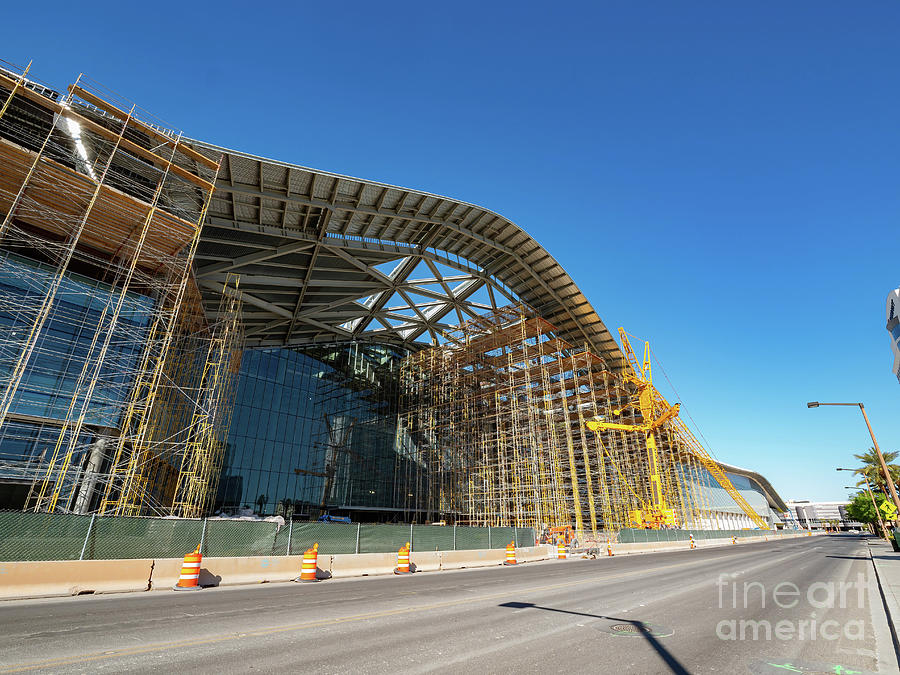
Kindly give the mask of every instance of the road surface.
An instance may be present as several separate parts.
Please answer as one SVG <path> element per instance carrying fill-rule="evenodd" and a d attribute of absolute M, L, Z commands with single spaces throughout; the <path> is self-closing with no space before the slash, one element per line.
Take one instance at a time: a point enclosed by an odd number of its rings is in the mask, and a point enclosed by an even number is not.
<path fill-rule="evenodd" d="M 278 584 L 209 589 L 191 593 L 169 591 L 0 603 L 0 672 L 109 673 L 130 672 L 213 672 L 408 673 L 431 672 L 512 673 L 768 673 L 825 672 L 844 674 L 898 671 L 892 640 L 864 538 L 834 536 L 592 560 L 548 561 L 518 566 L 324 581 L 316 584 Z"/>

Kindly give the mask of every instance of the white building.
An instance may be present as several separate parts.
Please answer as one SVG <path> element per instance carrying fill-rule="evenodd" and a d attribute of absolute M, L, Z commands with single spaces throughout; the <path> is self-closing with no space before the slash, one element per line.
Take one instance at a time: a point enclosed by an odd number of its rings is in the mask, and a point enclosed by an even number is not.
<path fill-rule="evenodd" d="M 836 521 L 839 527 L 845 529 L 864 526 L 860 523 L 850 520 L 845 510 L 850 501 L 814 502 L 807 500 L 788 500 L 786 503 L 799 526 L 805 529 L 818 529 L 826 527 Z"/>
<path fill-rule="evenodd" d="M 756 529 L 757 525 L 743 511 L 727 491 L 710 475 L 704 472 L 699 481 L 692 481 L 692 494 L 696 494 L 703 506 L 704 514 L 701 519 L 700 529 Z M 785 526 L 780 515 L 787 510 L 787 506 L 767 479 L 755 471 L 719 462 L 720 466 L 725 472 L 734 487 L 759 516 L 763 518 L 771 529 L 779 529 Z"/>
<path fill-rule="evenodd" d="M 886 329 L 891 333 L 891 346 L 894 357 L 892 371 L 900 382 L 900 287 L 890 292 L 887 298 L 886 305 L 886 314 L 887 320 Z"/>

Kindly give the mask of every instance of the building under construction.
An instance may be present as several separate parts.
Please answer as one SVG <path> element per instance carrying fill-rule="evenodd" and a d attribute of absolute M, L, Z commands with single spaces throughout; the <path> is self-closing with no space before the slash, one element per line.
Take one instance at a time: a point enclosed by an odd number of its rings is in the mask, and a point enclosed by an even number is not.
<path fill-rule="evenodd" d="M 194 516 L 209 508 L 209 494 L 219 478 L 224 446 L 219 419 L 230 407 L 228 396 L 240 354 L 240 301 L 223 298 L 223 311 L 212 323 L 204 313 L 191 269 L 203 221 L 214 187 L 219 160 L 196 152 L 134 105 L 120 101 L 82 77 L 62 95 L 8 70 L 0 72 L 0 272 L 2 276 L 0 358 L 0 445 L 8 474 L 20 473 L 28 487 L 22 504 L 37 510 L 138 514 L 153 508 Z"/>
<path fill-rule="evenodd" d="M 593 533 L 627 527 L 771 526 L 782 503 L 765 479 L 750 471 L 722 468 L 692 436 L 650 380 L 649 362 L 638 363 L 623 333 L 620 346 L 563 268 L 523 230 L 494 212 L 457 200 L 246 155 L 188 138 L 82 75 L 63 91 L 41 83 L 26 69 L 0 63 L 0 476 L 3 507 L 124 515 L 171 514 L 190 517 L 217 511 L 308 517 L 339 513 L 355 519 L 560 527 Z"/>
<path fill-rule="evenodd" d="M 625 527 L 709 527 L 712 510 L 705 486 L 712 475 L 758 527 L 768 526 L 742 498 L 729 479 L 682 425 L 669 416 L 650 435 L 644 428 L 655 409 L 642 410 L 640 392 L 653 384 L 628 373 L 631 363 L 619 363 L 613 368 L 586 345 L 575 346 L 560 338 L 552 325 L 521 306 L 510 306 L 470 320 L 448 334 L 446 344 L 414 353 L 405 361 L 402 430 L 413 437 L 419 460 L 427 475 L 421 479 L 440 517 L 452 514 L 473 525 L 530 526 L 539 531 L 571 524 L 577 533 L 592 535 Z M 663 508 L 667 514 L 654 521 L 648 514 Z"/>

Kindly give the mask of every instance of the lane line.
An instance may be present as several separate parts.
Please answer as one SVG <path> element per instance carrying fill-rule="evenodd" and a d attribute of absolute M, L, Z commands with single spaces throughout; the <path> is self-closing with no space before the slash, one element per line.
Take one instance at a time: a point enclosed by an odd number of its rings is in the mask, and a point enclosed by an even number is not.
<path fill-rule="evenodd" d="M 77 656 L 63 657 L 36 662 L 15 664 L 2 667 L 0 673 L 12 673 L 54 666 L 69 665 L 162 651 L 179 648 L 220 643 L 250 637 L 260 637 L 275 634 L 354 622 L 420 612 L 504 598 L 509 596 L 510 591 L 503 592 L 419 606 L 373 612 L 243 632 L 236 634 L 221 635 L 195 639 L 167 641 L 141 647 L 117 650 L 111 654 L 106 650 Z M 530 588 L 521 593 L 535 593 L 643 575 L 651 573 L 697 565 L 697 561 L 689 561 L 683 563 L 636 570 L 619 574 L 603 576 Z"/>
<path fill-rule="evenodd" d="M 180 648 L 222 643 L 252 637 L 260 637 L 276 634 L 400 615 L 416 613 L 509 597 L 510 592 L 518 592 L 526 594 L 599 583 L 687 567 L 718 562 L 734 557 L 730 553 L 725 555 L 718 555 L 711 559 L 686 561 L 682 563 L 645 568 L 617 574 L 602 576 L 529 588 L 521 591 L 510 591 L 398 609 L 373 612 L 236 633 L 183 640 L 166 641 L 140 647 L 110 651 L 96 652 L 35 662 L 14 664 L 0 667 L 0 673 L 13 673 L 49 667 L 85 663 L 163 651 Z"/>

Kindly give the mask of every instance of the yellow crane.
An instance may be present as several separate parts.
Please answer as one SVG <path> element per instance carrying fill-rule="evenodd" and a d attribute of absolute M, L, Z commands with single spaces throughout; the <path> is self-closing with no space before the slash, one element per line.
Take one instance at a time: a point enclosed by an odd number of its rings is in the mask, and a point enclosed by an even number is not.
<path fill-rule="evenodd" d="M 659 473 L 659 459 L 655 431 L 667 421 L 677 416 L 680 405 L 662 407 L 657 400 L 658 393 L 652 383 L 652 376 L 649 343 L 645 343 L 643 363 L 639 365 L 630 344 L 626 340 L 625 350 L 634 372 L 625 374 L 625 379 L 635 385 L 638 391 L 638 404 L 642 419 L 641 424 L 626 424 L 595 418 L 586 422 L 586 426 L 594 432 L 609 429 L 640 432 L 644 434 L 648 457 L 651 500 L 642 504 L 643 508 L 630 511 L 629 516 L 633 524 L 638 527 L 674 527 L 676 523 L 674 510 L 668 507 Z M 621 408 L 612 412 L 617 415 L 621 413 Z"/>
<path fill-rule="evenodd" d="M 643 432 L 645 436 L 649 463 L 651 494 L 651 502 L 644 504 L 642 509 L 630 511 L 629 517 L 636 526 L 657 528 L 676 525 L 674 511 L 668 507 L 662 488 L 658 467 L 659 462 L 655 431 L 667 422 L 683 446 L 692 454 L 758 527 L 768 530 L 768 524 L 755 511 L 733 485 L 720 465 L 715 461 L 678 416 L 680 404 L 670 405 L 653 384 L 649 342 L 645 341 L 643 359 L 640 365 L 624 328 L 619 328 L 623 350 L 633 372 L 625 374 L 625 378 L 636 386 L 638 391 L 638 403 L 643 423 L 636 425 L 615 423 L 600 419 L 589 420 L 585 424 L 593 431 L 612 429 Z M 615 410 L 613 414 L 619 414 L 622 410 Z"/>

